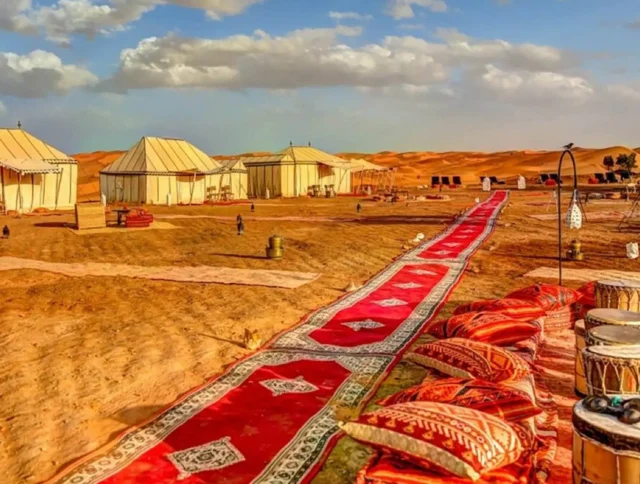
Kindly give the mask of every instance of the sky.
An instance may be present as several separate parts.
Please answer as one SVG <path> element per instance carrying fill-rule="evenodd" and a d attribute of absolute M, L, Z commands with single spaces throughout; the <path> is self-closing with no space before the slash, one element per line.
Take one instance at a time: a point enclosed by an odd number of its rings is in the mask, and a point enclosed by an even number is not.
<path fill-rule="evenodd" d="M 129 148 L 143 136 L 185 138 L 212 155 L 281 150 L 290 144 L 313 145 L 330 152 L 420 151 L 554 149 L 571 141 L 582 147 L 640 146 L 640 48 L 640 2 L 635 0 L 0 0 L 0 126 L 13 127 L 21 120 L 23 128 L 68 153 Z"/>

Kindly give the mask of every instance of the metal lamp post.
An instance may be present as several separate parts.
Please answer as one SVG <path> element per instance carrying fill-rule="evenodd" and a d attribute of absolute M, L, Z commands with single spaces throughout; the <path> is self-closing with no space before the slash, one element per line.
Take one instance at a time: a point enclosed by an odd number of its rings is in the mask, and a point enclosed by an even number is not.
<path fill-rule="evenodd" d="M 583 219 L 586 222 L 586 215 L 583 210 L 582 203 L 579 196 L 578 187 L 577 168 L 574 156 L 570 148 L 566 148 L 562 153 L 559 161 L 558 172 L 557 204 L 558 222 L 558 252 L 559 274 L 559 285 L 562 285 L 562 263 L 563 259 L 562 236 L 562 225 L 561 200 L 562 186 L 560 182 L 561 176 L 562 164 L 565 156 L 568 154 L 572 162 L 573 167 L 574 183 L 572 198 L 566 215 L 565 222 L 569 229 L 575 229 L 579 230 L 582 226 Z"/>

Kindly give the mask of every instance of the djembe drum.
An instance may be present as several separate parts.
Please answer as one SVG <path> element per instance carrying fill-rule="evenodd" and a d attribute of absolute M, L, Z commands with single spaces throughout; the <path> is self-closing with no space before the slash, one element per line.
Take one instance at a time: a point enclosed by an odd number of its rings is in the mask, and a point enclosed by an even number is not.
<path fill-rule="evenodd" d="M 588 395 L 640 395 L 640 346 L 603 346 L 599 345 L 586 347 L 582 352 Z"/>
<path fill-rule="evenodd" d="M 572 421 L 573 425 L 573 484 L 640 484 L 640 424 L 629 425 L 621 422 L 614 416 L 591 412 L 584 407 L 583 400 L 574 405 Z"/>
<path fill-rule="evenodd" d="M 596 327 L 587 332 L 585 336 L 585 342 L 587 347 L 602 345 L 605 346 L 638 346 L 640 349 L 640 327 L 626 326 L 612 326 L 609 325 Z"/>
<path fill-rule="evenodd" d="M 615 309 L 605 309 L 599 308 L 590 310 L 585 317 L 585 327 L 587 331 L 599 326 L 611 325 L 618 326 L 633 326 L 640 327 L 640 313 L 625 310 Z"/>
<path fill-rule="evenodd" d="M 640 283 L 632 281 L 619 281 L 604 280 L 602 281 L 597 281 L 595 285 L 595 300 L 597 308 L 607 308 L 620 309 L 629 311 L 640 312 Z"/>
<path fill-rule="evenodd" d="M 575 379 L 574 390 L 576 394 L 583 396 L 587 395 L 587 391 L 584 367 L 582 356 L 582 350 L 586 347 L 585 340 L 586 333 L 584 320 L 580 320 L 576 322 L 574 329 L 575 335 Z"/>

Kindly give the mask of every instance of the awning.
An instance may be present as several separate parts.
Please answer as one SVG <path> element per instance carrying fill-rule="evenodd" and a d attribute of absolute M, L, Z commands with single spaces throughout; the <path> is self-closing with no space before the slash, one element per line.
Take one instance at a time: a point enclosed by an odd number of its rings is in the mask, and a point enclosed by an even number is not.
<path fill-rule="evenodd" d="M 41 174 L 60 173 L 61 169 L 60 167 L 47 163 L 41 160 L 33 159 L 0 159 L 0 167 L 11 170 L 23 175 L 36 174 Z"/>
<path fill-rule="evenodd" d="M 352 173 L 358 173 L 364 171 L 387 171 L 387 168 L 374 164 L 363 159 L 350 159 Z"/>

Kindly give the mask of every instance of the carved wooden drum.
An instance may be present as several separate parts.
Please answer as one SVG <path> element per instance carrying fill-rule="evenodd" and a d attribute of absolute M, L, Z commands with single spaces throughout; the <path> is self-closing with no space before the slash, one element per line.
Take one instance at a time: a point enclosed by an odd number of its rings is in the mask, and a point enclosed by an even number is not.
<path fill-rule="evenodd" d="M 589 346 L 582 351 L 588 395 L 621 395 L 632 396 L 640 394 L 640 346 Z"/>
<path fill-rule="evenodd" d="M 597 281 L 595 285 L 595 300 L 597 308 L 607 308 L 620 309 L 630 311 L 640 312 L 640 283 L 632 281 L 612 280 L 605 280 L 601 281 Z"/>
<path fill-rule="evenodd" d="M 581 400 L 574 406 L 572 419 L 573 423 L 573 484 L 640 484 L 640 424 L 628 425 L 621 422 L 613 416 L 591 412 L 585 409 Z"/>
<path fill-rule="evenodd" d="M 576 322 L 574 329 L 575 335 L 575 393 L 582 396 L 587 395 L 587 390 L 582 354 L 582 350 L 586 347 L 585 340 L 586 333 L 584 320 L 580 320 Z"/>
<path fill-rule="evenodd" d="M 585 341 L 587 347 L 599 345 L 610 346 L 640 346 L 640 327 L 628 326 L 614 326 L 609 325 L 596 327 L 586 332 Z"/>
<path fill-rule="evenodd" d="M 585 327 L 587 331 L 599 326 L 611 325 L 618 326 L 633 326 L 640 327 L 640 313 L 617 309 L 603 309 L 599 308 L 590 310 L 585 317 Z"/>

